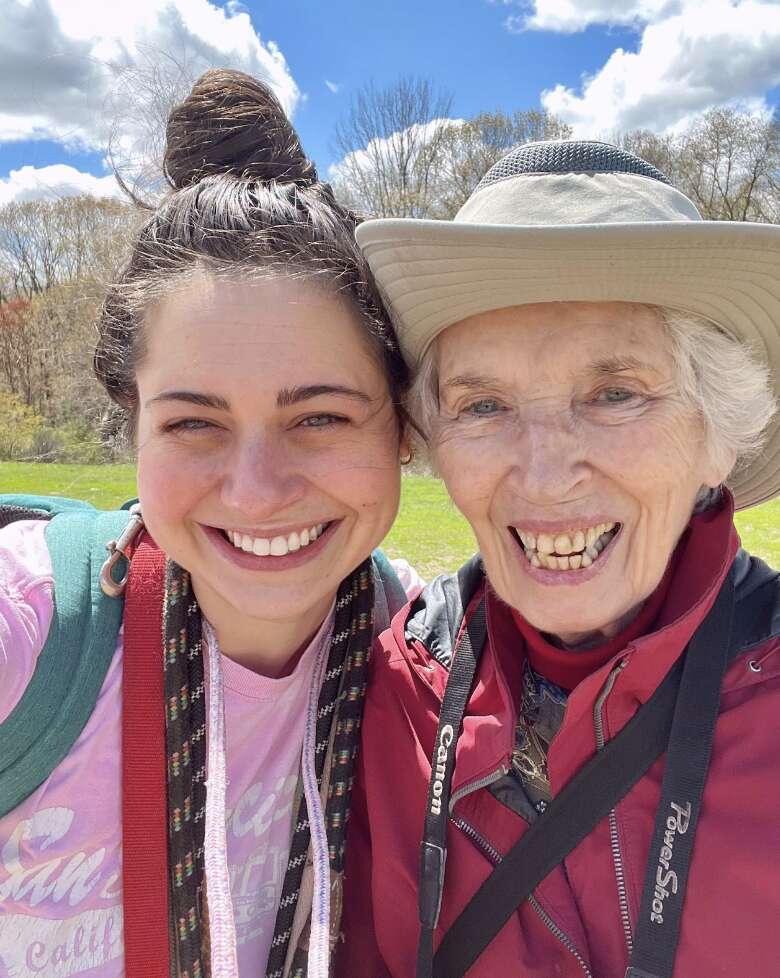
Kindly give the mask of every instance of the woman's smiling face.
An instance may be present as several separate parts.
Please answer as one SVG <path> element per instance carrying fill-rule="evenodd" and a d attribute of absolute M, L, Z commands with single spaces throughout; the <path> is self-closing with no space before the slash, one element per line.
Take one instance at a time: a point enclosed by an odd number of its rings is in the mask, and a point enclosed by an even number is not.
<path fill-rule="evenodd" d="M 309 622 L 309 632 L 321 622 L 340 583 L 383 539 L 395 517 L 399 498 L 399 432 L 387 384 L 356 313 L 348 303 L 305 282 L 279 276 L 252 282 L 217 281 L 205 275 L 163 300 L 147 319 L 144 356 L 138 370 L 138 488 L 146 525 L 160 547 L 191 574 L 200 605 L 215 625 L 233 623 Z"/>
<path fill-rule="evenodd" d="M 660 582 L 672 551 L 689 520 L 699 488 L 719 485 L 728 474 L 712 462 L 699 416 L 678 395 L 676 371 L 666 333 L 656 311 L 639 304 L 571 302 L 512 307 L 477 315 L 446 329 L 436 341 L 440 412 L 434 447 L 436 462 L 452 498 L 474 528 L 489 579 L 497 593 L 536 627 L 571 644 L 615 632 L 631 618 Z"/>

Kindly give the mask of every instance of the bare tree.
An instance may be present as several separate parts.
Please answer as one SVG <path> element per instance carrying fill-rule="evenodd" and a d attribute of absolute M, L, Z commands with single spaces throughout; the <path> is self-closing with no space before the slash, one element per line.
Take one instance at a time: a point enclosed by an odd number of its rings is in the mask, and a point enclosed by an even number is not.
<path fill-rule="evenodd" d="M 572 133 L 569 126 L 545 111 L 527 110 L 508 115 L 498 111 L 480 114 L 465 122 L 453 122 L 447 126 L 440 140 L 435 170 L 436 176 L 435 185 L 436 189 L 429 216 L 450 220 L 465 202 L 490 168 L 512 149 L 524 143 L 550 139 L 569 139 Z"/>
<path fill-rule="evenodd" d="M 7 391 L 19 397 L 28 405 L 32 403 L 34 386 L 35 358 L 35 343 L 31 341 L 32 311 L 30 299 L 17 298 L 0 304 L 0 376 Z"/>
<path fill-rule="evenodd" d="M 44 199 L 11 203 L 0 208 L 0 276 L 10 294 L 31 298 L 54 286 L 87 274 L 94 275 L 99 268 L 109 272 L 115 268 L 137 219 L 131 208 L 119 201 L 85 196 L 48 200 Z"/>
<path fill-rule="evenodd" d="M 371 83 L 356 94 L 347 119 L 336 126 L 333 146 L 341 158 L 334 181 L 338 194 L 356 209 L 377 216 L 421 217 L 427 214 L 430 207 L 431 185 L 441 140 L 449 124 L 451 97 L 436 90 L 429 80 L 417 78 L 403 78 L 387 88 L 378 89 Z"/>
<path fill-rule="evenodd" d="M 714 220 L 780 222 L 780 122 L 774 118 L 762 118 L 730 108 L 712 109 L 695 120 L 686 130 L 675 134 L 658 135 L 645 131 L 629 132 L 618 139 L 621 145 L 657 166 L 675 185 L 694 201 L 705 219 Z"/>
<path fill-rule="evenodd" d="M 774 119 L 764 119 L 728 108 L 711 110 L 695 122 L 683 139 L 683 153 L 686 158 L 689 191 L 705 217 L 716 220 L 772 222 L 778 220 L 780 176 L 780 123 Z"/>
<path fill-rule="evenodd" d="M 39 200 L 5 205 L 0 212 L 0 385 L 50 420 L 74 415 L 93 416 L 96 399 L 103 399 L 91 372 L 91 352 L 94 341 L 92 326 L 108 281 L 114 278 L 127 252 L 128 240 L 141 216 L 134 208 L 115 200 L 76 197 L 57 200 Z"/>

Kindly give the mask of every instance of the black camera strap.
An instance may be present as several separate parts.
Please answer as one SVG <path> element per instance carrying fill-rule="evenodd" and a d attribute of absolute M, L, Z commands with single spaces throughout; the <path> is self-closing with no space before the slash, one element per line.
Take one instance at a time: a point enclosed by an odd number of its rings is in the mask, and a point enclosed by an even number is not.
<path fill-rule="evenodd" d="M 486 610 L 484 597 L 471 616 L 467 619 L 455 648 L 441 710 L 432 759 L 432 773 L 429 785 L 423 840 L 421 844 L 418 900 L 419 906 L 420 936 L 418 947 L 417 978 L 429 978 L 433 973 L 433 939 L 438 920 L 443 890 L 447 848 L 446 843 L 452 778 L 455 767 L 456 746 L 478 663 L 484 647 L 487 634 Z"/>
<path fill-rule="evenodd" d="M 438 919 L 444 882 L 450 791 L 455 764 L 455 750 L 486 632 L 484 601 L 472 616 L 455 649 L 435 743 L 420 864 L 419 911 L 421 928 L 416 977 L 421 978 L 462 978 L 533 890 L 608 814 L 666 750 L 667 758 L 634 950 L 626 978 L 671 978 L 689 865 L 718 713 L 722 678 L 729 658 L 734 610 L 733 572 L 686 649 L 649 699 L 618 734 L 579 770 L 493 871 L 445 935 L 434 957 L 433 936 Z M 739 608 L 745 627 L 762 596 Z"/>

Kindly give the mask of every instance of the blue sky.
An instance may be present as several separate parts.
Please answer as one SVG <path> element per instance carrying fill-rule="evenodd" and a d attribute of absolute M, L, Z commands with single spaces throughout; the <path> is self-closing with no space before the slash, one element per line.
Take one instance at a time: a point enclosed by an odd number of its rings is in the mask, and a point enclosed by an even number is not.
<path fill-rule="evenodd" d="M 451 116 L 462 119 L 485 109 L 516 110 L 546 106 L 571 124 L 579 136 L 602 137 L 618 129 L 645 127 L 661 133 L 714 106 L 735 102 L 756 111 L 769 111 L 780 103 L 780 0 L 325 0 L 224 0 L 4 0 L 0 4 L 0 203 L 57 192 L 115 193 L 104 163 L 109 115 L 119 119 L 120 146 L 135 152 L 144 130 L 137 113 L 127 110 L 123 85 L 136 72 L 164 71 L 168 56 L 196 65 L 229 64 L 268 78 L 293 118 L 307 150 L 324 174 L 334 162 L 333 127 L 348 111 L 351 96 L 368 81 L 387 86 L 402 75 L 424 75 L 452 96 Z"/>
<path fill-rule="evenodd" d="M 262 32 L 277 41 L 285 52 L 294 76 L 308 96 L 295 118 L 306 147 L 318 163 L 332 163 L 331 134 L 335 121 L 348 110 L 350 94 L 371 78 L 379 86 L 392 84 L 400 75 L 423 75 L 453 95 L 452 112 L 455 117 L 467 117 L 496 107 L 506 111 L 539 107 L 541 91 L 560 82 L 576 87 L 582 74 L 596 72 L 617 46 L 635 43 L 636 35 L 629 30 L 592 28 L 583 33 L 564 35 L 547 32 L 512 34 L 504 26 L 506 8 L 485 2 L 448 3 L 443 0 L 397 0 L 391 3 L 358 3 L 343 0 L 319 6 L 303 0 L 283 3 L 249 5 Z M 335 95 L 326 88 L 325 78 L 341 86 Z"/>

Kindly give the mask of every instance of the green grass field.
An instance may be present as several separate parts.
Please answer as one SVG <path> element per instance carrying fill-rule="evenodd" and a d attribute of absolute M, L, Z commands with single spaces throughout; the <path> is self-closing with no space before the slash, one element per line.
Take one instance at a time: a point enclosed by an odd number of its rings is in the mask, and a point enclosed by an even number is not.
<path fill-rule="evenodd" d="M 456 569 L 475 549 L 475 542 L 469 527 L 449 500 L 442 484 L 436 479 L 409 474 L 403 478 L 402 501 L 398 519 L 383 545 L 390 556 L 404 556 L 426 580 L 441 572 Z M 69 496 L 84 499 L 101 508 L 112 508 L 135 495 L 134 465 L 113 465 L 91 466 L 44 464 L 0 463 L 0 491 Z M 737 524 L 744 546 L 776 567 L 780 567 L 780 499 L 737 515 Z"/>

